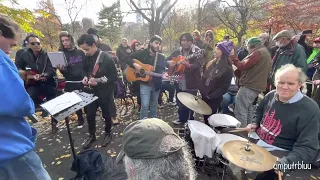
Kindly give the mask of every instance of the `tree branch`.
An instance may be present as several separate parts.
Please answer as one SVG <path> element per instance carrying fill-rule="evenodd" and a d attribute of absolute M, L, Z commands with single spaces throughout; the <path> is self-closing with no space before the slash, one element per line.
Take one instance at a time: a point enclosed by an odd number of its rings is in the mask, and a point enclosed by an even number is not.
<path fill-rule="evenodd" d="M 152 20 L 148 17 L 147 16 L 145 13 L 143 13 L 141 9 L 137 6 L 133 0 L 130 0 L 131 3 L 135 9 L 140 15 L 141 13 L 141 15 L 144 19 L 150 23 Z"/>

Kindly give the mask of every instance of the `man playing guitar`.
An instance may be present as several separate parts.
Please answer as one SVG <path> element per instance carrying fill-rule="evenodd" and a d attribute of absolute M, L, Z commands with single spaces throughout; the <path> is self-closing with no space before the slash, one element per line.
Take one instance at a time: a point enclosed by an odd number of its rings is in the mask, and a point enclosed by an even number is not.
<path fill-rule="evenodd" d="M 117 70 L 115 64 L 113 60 L 108 53 L 104 52 L 97 48 L 96 42 L 93 36 L 87 34 L 83 34 L 78 40 L 78 44 L 86 53 L 86 55 L 83 66 L 85 76 L 82 82 L 85 86 L 90 86 L 84 89 L 89 93 L 93 94 L 98 97 L 98 100 L 92 103 L 85 107 L 87 116 L 88 128 L 90 134 L 89 137 L 84 144 L 82 148 L 86 149 L 90 147 L 92 143 L 96 141 L 96 110 L 100 107 L 102 111 L 102 115 L 105 121 L 105 136 L 102 145 L 104 147 L 109 143 L 112 137 L 111 133 L 111 129 L 112 123 L 111 116 L 109 110 L 110 100 L 112 99 L 114 87 L 114 83 L 117 79 Z"/>
<path fill-rule="evenodd" d="M 182 64 L 185 66 L 185 70 L 181 75 L 181 79 L 179 82 L 176 92 L 187 92 L 194 95 L 197 95 L 198 88 L 201 77 L 202 57 L 194 57 L 187 60 L 189 61 L 183 60 Z M 170 67 L 175 66 L 174 62 L 171 60 L 174 58 L 181 55 L 183 56 L 187 56 L 197 52 L 201 50 L 199 48 L 193 44 L 193 38 L 191 34 L 189 33 L 184 33 L 180 38 L 180 43 L 181 47 L 173 52 L 167 59 Z M 177 103 L 179 108 L 178 111 L 179 120 L 174 121 L 174 124 L 179 124 L 187 122 L 187 120 L 193 119 L 193 111 L 192 111 L 186 107 L 177 99 Z"/>
<path fill-rule="evenodd" d="M 148 48 L 134 53 L 130 55 L 127 60 L 127 64 L 131 67 L 136 69 L 136 71 L 140 71 L 142 69 L 140 65 L 134 62 L 134 58 L 144 64 L 152 65 L 155 69 L 155 73 L 163 73 L 165 69 L 165 58 L 162 54 L 158 53 L 160 48 L 159 48 L 162 42 L 162 38 L 158 35 L 154 35 L 149 41 Z M 162 77 L 152 77 L 152 80 L 147 82 L 140 82 L 140 92 L 141 102 L 140 119 L 148 118 L 148 112 L 150 106 L 151 117 L 153 118 L 157 116 L 157 103 L 162 83 Z"/>
<path fill-rule="evenodd" d="M 39 96 L 44 95 L 48 101 L 56 97 L 56 82 L 54 78 L 56 74 L 55 70 L 52 66 L 51 62 L 46 52 L 42 48 L 41 43 L 38 36 L 31 34 L 28 38 L 29 49 L 21 55 L 19 59 L 16 59 L 16 65 L 20 72 L 25 72 L 26 76 L 24 78 L 28 92 L 35 104 L 39 104 Z M 52 127 L 53 132 L 57 130 L 56 127 L 57 122 L 52 121 Z M 47 114 L 44 110 L 42 115 L 44 118 Z"/>

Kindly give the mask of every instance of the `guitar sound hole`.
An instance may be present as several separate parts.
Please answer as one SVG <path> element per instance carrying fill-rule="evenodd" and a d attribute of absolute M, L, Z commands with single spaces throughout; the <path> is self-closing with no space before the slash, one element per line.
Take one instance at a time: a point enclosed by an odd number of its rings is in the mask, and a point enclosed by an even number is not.
<path fill-rule="evenodd" d="M 141 69 L 139 73 L 136 73 L 136 78 L 145 78 L 146 77 L 145 70 Z"/>

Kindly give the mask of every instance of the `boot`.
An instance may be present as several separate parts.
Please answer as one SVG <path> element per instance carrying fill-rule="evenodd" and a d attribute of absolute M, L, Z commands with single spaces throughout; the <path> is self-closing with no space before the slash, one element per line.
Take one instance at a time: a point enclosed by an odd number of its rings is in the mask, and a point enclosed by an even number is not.
<path fill-rule="evenodd" d="M 113 117 L 112 118 L 113 125 L 115 125 L 119 124 L 119 122 L 117 116 Z"/>
<path fill-rule="evenodd" d="M 105 133 L 105 135 L 102 145 L 104 147 L 108 146 L 106 145 L 109 144 L 110 140 L 111 142 L 112 137 L 111 133 Z"/>
<path fill-rule="evenodd" d="M 90 135 L 89 137 L 85 142 L 83 146 L 84 149 L 88 149 L 92 144 L 93 143 L 96 141 L 96 136 L 94 135 Z"/>
<path fill-rule="evenodd" d="M 83 128 L 84 124 L 84 118 L 81 118 L 81 116 L 78 120 L 77 128 L 79 129 Z"/>

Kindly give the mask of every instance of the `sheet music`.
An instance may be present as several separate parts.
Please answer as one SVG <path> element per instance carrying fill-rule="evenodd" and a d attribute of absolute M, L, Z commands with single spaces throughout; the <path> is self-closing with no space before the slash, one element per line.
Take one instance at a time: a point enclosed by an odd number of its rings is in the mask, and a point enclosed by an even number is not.
<path fill-rule="evenodd" d="M 45 103 L 41 105 L 40 106 L 46 110 L 52 115 L 54 115 L 76 104 L 82 101 L 81 97 L 79 97 L 76 93 L 72 92 L 68 92 L 64 94 Z"/>

